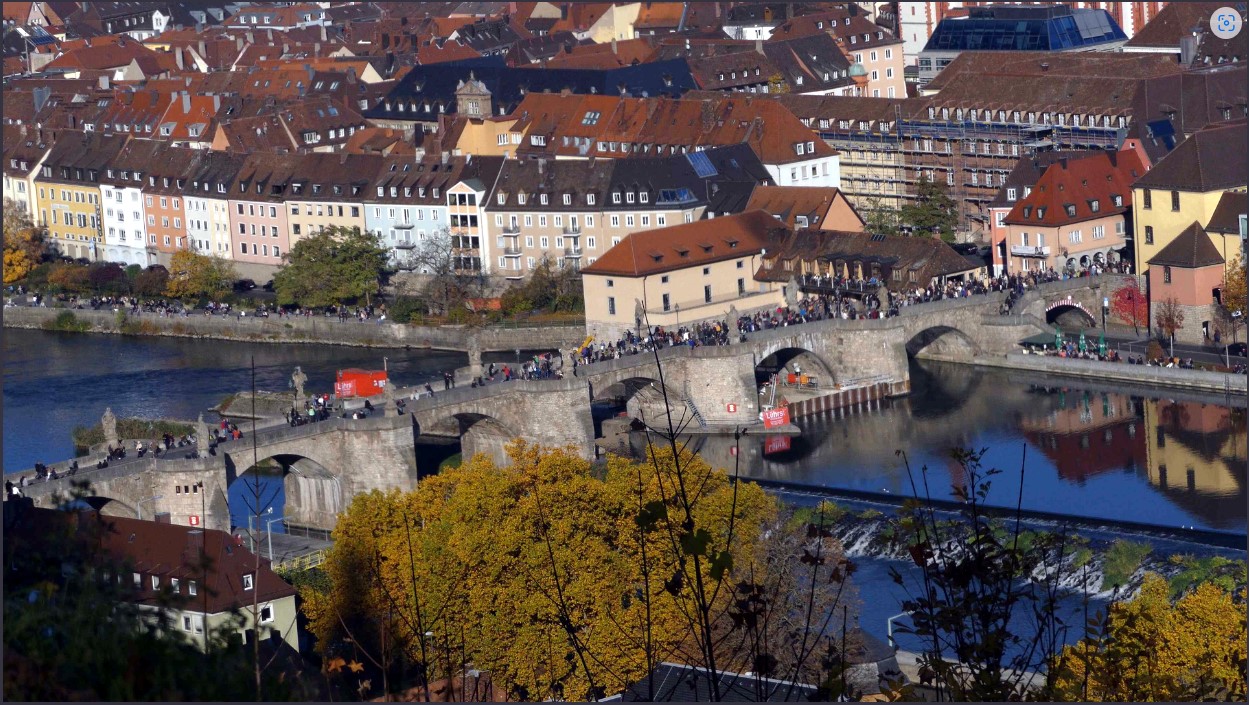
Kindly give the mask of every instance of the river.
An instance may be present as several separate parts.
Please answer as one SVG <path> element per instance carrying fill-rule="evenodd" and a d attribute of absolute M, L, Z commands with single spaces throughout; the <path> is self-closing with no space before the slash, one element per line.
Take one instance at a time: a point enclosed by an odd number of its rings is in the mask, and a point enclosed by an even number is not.
<path fill-rule="evenodd" d="M 918 361 L 911 366 L 913 395 L 855 413 L 797 420 L 803 436 L 788 440 L 747 437 L 735 454 L 728 438 L 699 438 L 699 449 L 712 463 L 731 468 L 739 459 L 744 476 L 814 488 L 847 489 L 896 495 L 910 493 L 910 482 L 897 450 L 905 450 L 915 472 L 927 464 L 933 497 L 948 497 L 948 486 L 962 477 L 946 451 L 952 447 L 986 448 L 985 465 L 1004 470 L 994 478 L 989 502 L 1010 507 L 1019 495 L 1022 462 L 1023 507 L 1091 518 L 1199 528 L 1244 535 L 1246 527 L 1246 436 L 1244 411 L 1212 401 L 1174 399 L 1162 392 L 1128 394 L 1097 391 L 1077 381 L 1023 379 L 1006 371 Z M 286 390 L 294 365 L 303 367 L 309 392 L 331 391 L 335 370 L 348 367 L 380 368 L 385 358 L 392 379 L 403 385 L 426 382 L 468 362 L 464 354 L 315 345 L 280 345 L 167 338 L 90 335 L 5 329 L 3 456 L 6 472 L 28 468 L 38 461 L 60 461 L 73 455 L 70 433 L 75 426 L 96 424 L 106 405 L 119 417 L 192 419 L 228 394 L 249 388 L 254 357 L 257 389 Z M 884 557 L 859 555 L 860 624 L 883 639 L 885 619 L 895 613 L 903 592 L 889 579 L 888 568 L 907 566 Z M 278 475 L 251 475 L 262 482 L 260 492 L 279 518 L 284 504 L 283 485 Z M 235 525 L 246 525 L 245 483 L 235 483 L 229 495 Z M 486 355 L 487 361 L 507 361 L 511 355 Z"/>
<path fill-rule="evenodd" d="M 1217 403 L 1172 399 L 1164 392 L 1136 395 L 1091 391 L 1086 383 L 1068 380 L 1021 380 L 1007 371 L 918 361 L 912 365 L 912 395 L 856 414 L 798 420 L 804 435 L 791 441 L 747 438 L 741 448 L 742 472 L 747 476 L 815 487 L 910 494 L 910 482 L 897 450 L 906 451 L 914 471 L 927 464 L 933 495 L 944 498 L 961 473 L 946 452 L 952 447 L 986 448 L 985 464 L 1004 471 L 995 478 L 990 502 L 1010 506 L 1018 495 L 1023 453 L 1023 507 L 1088 517 L 1244 533 L 1246 528 L 1245 411 Z M 107 405 L 119 417 L 192 419 L 230 393 L 249 388 L 251 360 L 255 359 L 257 389 L 286 390 L 294 365 L 303 367 L 309 392 L 330 391 L 337 368 L 388 366 L 391 378 L 403 386 L 438 379 L 442 372 L 467 364 L 464 354 L 395 349 L 383 350 L 324 345 L 280 345 L 170 338 L 93 335 L 5 329 L 3 456 L 6 472 L 28 468 L 38 461 L 55 462 L 72 456 L 71 430 L 96 423 Z M 701 439 L 701 451 L 714 463 L 729 467 L 736 461 L 729 439 Z M 512 355 L 494 355 L 486 360 L 509 360 Z"/>

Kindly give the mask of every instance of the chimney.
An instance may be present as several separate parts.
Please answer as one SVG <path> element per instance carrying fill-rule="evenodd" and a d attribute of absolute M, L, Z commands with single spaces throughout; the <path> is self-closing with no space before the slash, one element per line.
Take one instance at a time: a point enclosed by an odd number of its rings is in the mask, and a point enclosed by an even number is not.
<path fill-rule="evenodd" d="M 618 54 L 617 39 L 613 34 L 611 41 L 611 50 L 613 54 Z"/>
<path fill-rule="evenodd" d="M 243 49 L 243 45 L 244 41 L 242 37 L 236 37 L 236 52 L 241 53 Z"/>
<path fill-rule="evenodd" d="M 273 41 L 273 33 L 272 29 L 266 29 L 267 43 L 272 45 Z"/>
<path fill-rule="evenodd" d="M 255 43 L 253 31 L 246 31 L 245 35 L 247 43 L 250 45 Z"/>
<path fill-rule="evenodd" d="M 327 31 L 326 27 L 323 23 L 320 27 L 320 38 L 322 42 L 327 41 Z"/>
<path fill-rule="evenodd" d="M 1040 67 L 1043 72 L 1047 72 L 1050 68 L 1050 66 L 1048 62 L 1045 62 L 1041 63 Z"/>
<path fill-rule="evenodd" d="M 191 101 L 189 92 L 183 91 L 182 90 L 181 95 L 182 108 L 184 113 L 189 114 L 190 110 Z"/>
<path fill-rule="evenodd" d="M 219 94 L 215 94 L 212 96 L 213 100 L 213 104 L 214 114 L 219 112 L 221 104 L 221 97 Z"/>
<path fill-rule="evenodd" d="M 443 150 L 441 153 L 441 163 L 445 165 L 449 162 L 449 155 L 450 157 L 449 151 Z"/>
<path fill-rule="evenodd" d="M 764 56 L 764 50 L 763 45 L 764 43 L 762 39 L 756 39 L 755 44 L 755 51 L 759 54 Z"/>
<path fill-rule="evenodd" d="M 206 60 L 206 43 L 203 39 L 198 42 L 198 53 L 201 59 Z"/>

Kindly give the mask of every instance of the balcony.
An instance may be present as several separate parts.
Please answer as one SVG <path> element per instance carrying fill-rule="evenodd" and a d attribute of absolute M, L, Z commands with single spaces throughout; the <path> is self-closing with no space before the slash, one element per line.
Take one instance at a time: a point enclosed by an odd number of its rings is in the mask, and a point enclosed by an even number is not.
<path fill-rule="evenodd" d="M 522 253 L 521 249 L 518 247 L 512 247 L 504 247 L 502 250 L 503 255 L 507 257 L 520 257 Z"/>
<path fill-rule="evenodd" d="M 563 235 L 577 235 L 582 232 L 580 223 L 575 225 L 568 225 L 563 227 Z"/>
<path fill-rule="evenodd" d="M 395 245 L 396 248 L 402 250 L 411 250 L 415 248 L 416 244 L 412 242 L 402 241 Z"/>
<path fill-rule="evenodd" d="M 1051 248 L 1047 246 L 1013 245 L 1011 248 L 1011 255 L 1021 257 L 1049 257 Z"/>
<path fill-rule="evenodd" d="M 517 223 L 511 223 L 503 226 L 502 233 L 505 235 L 518 235 L 520 232 L 520 225 Z"/>
<path fill-rule="evenodd" d="M 564 247 L 564 257 L 582 257 L 582 248 L 578 247 Z"/>

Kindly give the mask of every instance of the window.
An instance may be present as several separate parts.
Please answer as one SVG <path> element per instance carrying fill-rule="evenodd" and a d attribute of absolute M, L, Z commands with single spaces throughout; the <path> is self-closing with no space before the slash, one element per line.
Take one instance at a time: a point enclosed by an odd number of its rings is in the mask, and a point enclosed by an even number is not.
<path fill-rule="evenodd" d="M 610 218 L 611 227 L 615 228 L 620 226 L 620 220 L 618 215 L 612 215 Z"/>
<path fill-rule="evenodd" d="M 712 299 L 711 285 L 704 285 L 704 299 L 705 303 L 710 303 Z"/>
<path fill-rule="evenodd" d="M 626 227 L 634 227 L 635 223 L 635 217 L 631 214 L 626 216 Z"/>
<path fill-rule="evenodd" d="M 1078 230 L 1073 230 L 1069 235 L 1069 242 L 1073 244 L 1077 244 L 1082 242 L 1082 231 Z"/>
<path fill-rule="evenodd" d="M 1017 197 L 1017 189 L 1012 187 L 1007 189 L 1007 197 L 1008 201 L 1012 202 L 1016 201 Z"/>
<path fill-rule="evenodd" d="M 136 571 L 133 575 L 134 588 L 141 588 L 142 585 L 141 574 Z"/>
<path fill-rule="evenodd" d="M 1145 226 L 1145 244 L 1154 244 L 1154 231 L 1153 226 Z"/>
<path fill-rule="evenodd" d="M 1171 193 L 1171 211 L 1180 211 L 1180 195 L 1179 191 L 1173 190 Z"/>
<path fill-rule="evenodd" d="M 662 310 L 666 312 L 671 310 L 670 294 L 664 293 L 662 296 Z"/>
<path fill-rule="evenodd" d="M 1172 268 L 1169 266 L 1163 266 L 1163 279 L 1164 283 L 1168 284 L 1172 283 Z"/>
<path fill-rule="evenodd" d="M 540 247 L 543 249 L 549 249 L 549 238 L 545 236 L 540 238 Z"/>
<path fill-rule="evenodd" d="M 669 283 L 669 277 L 668 275 L 664 275 L 662 276 L 661 277 L 661 284 L 665 284 Z"/>
<path fill-rule="evenodd" d="M 173 593 L 178 594 L 180 593 L 180 580 L 174 577 L 171 581 L 171 589 Z"/>
<path fill-rule="evenodd" d="M 616 301 L 615 297 L 608 297 L 608 314 L 612 316 L 616 315 Z"/>
<path fill-rule="evenodd" d="M 586 196 L 588 205 L 595 205 L 596 201 L 596 195 L 591 193 Z"/>
<path fill-rule="evenodd" d="M 249 573 L 242 576 L 243 589 L 249 591 L 254 588 L 254 575 Z"/>
<path fill-rule="evenodd" d="M 153 575 L 149 577 L 151 577 L 151 586 L 153 590 L 159 589 L 160 585 L 160 580 L 159 576 Z"/>
<path fill-rule="evenodd" d="M 1147 188 L 1143 190 L 1143 200 L 1142 207 L 1145 209 L 1152 209 L 1152 194 L 1151 190 Z"/>
<path fill-rule="evenodd" d="M 268 623 L 274 621 L 274 611 L 272 605 L 264 605 L 260 610 L 259 615 L 261 623 Z"/>

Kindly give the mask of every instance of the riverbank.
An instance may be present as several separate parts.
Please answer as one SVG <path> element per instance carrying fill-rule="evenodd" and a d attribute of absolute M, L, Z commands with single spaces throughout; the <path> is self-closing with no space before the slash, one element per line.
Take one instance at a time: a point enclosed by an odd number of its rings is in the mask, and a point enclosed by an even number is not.
<path fill-rule="evenodd" d="M 970 361 L 975 365 L 1033 372 L 1051 376 L 1073 377 L 1088 380 L 1121 382 L 1151 388 L 1178 389 L 1215 394 L 1243 400 L 1239 405 L 1244 406 L 1244 400 L 1249 394 L 1249 380 L 1246 376 L 1229 372 L 1216 372 L 1097 361 L 1050 357 L 1018 353 L 1010 353 L 1003 357 L 979 356 Z"/>
<path fill-rule="evenodd" d="M 157 336 L 262 343 L 304 343 L 376 348 L 397 348 L 467 352 L 474 349 L 483 352 L 511 352 L 515 350 L 549 350 L 574 348 L 584 340 L 584 326 L 513 327 L 497 325 L 481 327 L 450 325 L 434 327 L 385 322 L 349 320 L 345 321 L 323 316 L 275 318 L 194 315 L 183 317 L 147 313 L 137 316 L 106 311 L 14 306 L 3 309 L 3 326 L 13 328 L 144 336 Z M 66 312 L 74 318 L 63 317 Z"/>

